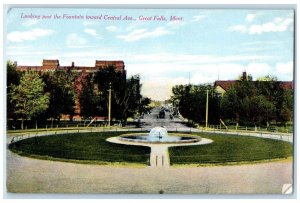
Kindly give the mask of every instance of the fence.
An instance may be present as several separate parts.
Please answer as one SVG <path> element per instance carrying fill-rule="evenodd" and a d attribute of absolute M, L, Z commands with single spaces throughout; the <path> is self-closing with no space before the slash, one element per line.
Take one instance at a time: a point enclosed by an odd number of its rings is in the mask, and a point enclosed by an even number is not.
<path fill-rule="evenodd" d="M 151 127 L 127 128 L 117 127 L 92 127 L 88 128 L 81 128 L 49 129 L 45 129 L 37 131 L 27 131 L 13 132 L 9 135 L 14 135 L 9 142 L 11 143 L 27 138 L 39 136 L 55 135 L 64 134 L 78 133 L 99 132 L 135 132 L 139 131 L 148 132 L 151 130 Z M 194 133 L 200 132 L 211 133 L 215 133 L 227 135 L 248 136 L 260 137 L 265 138 L 280 140 L 289 142 L 293 142 L 293 134 L 289 133 L 270 132 L 262 131 L 252 131 L 248 129 L 250 128 L 245 129 L 241 129 L 236 130 L 220 128 L 212 128 L 215 126 L 209 126 L 212 127 L 207 129 L 205 128 L 192 128 L 180 127 L 182 128 L 177 127 L 167 128 L 168 132 Z"/>
<path fill-rule="evenodd" d="M 214 129 L 228 130 L 243 131 L 253 131 L 258 132 L 256 131 L 263 132 L 267 132 L 284 133 L 293 133 L 293 126 L 287 126 L 289 127 L 281 126 L 237 126 L 233 125 L 227 126 L 227 128 L 222 125 L 209 125 L 209 128 Z"/>
<path fill-rule="evenodd" d="M 33 121 L 28 120 L 24 121 L 24 126 L 23 130 L 27 130 L 46 129 L 50 129 L 57 128 L 55 129 L 62 128 L 73 128 L 94 127 L 107 127 L 108 125 L 108 121 L 104 120 L 97 120 L 93 121 L 93 120 L 88 119 L 86 120 L 77 121 L 61 120 L 60 122 L 56 121 L 53 122 L 49 120 L 45 122 L 38 122 L 37 124 Z M 21 120 L 15 120 L 17 121 L 9 120 L 7 122 L 7 129 L 9 130 L 13 130 L 18 131 L 16 130 L 21 130 Z M 113 126 L 117 126 L 121 127 L 125 124 L 118 120 L 114 120 L 116 121 L 111 121 L 111 125 Z M 138 126 L 140 123 L 137 121 L 128 121 L 125 125 L 132 126 Z"/>
<path fill-rule="evenodd" d="M 215 133 L 227 135 L 247 136 L 259 137 L 263 138 L 274 139 L 293 143 L 293 134 L 291 133 L 270 132 L 264 131 L 254 131 L 247 129 L 242 130 L 242 129 L 233 130 L 229 129 L 211 128 L 206 129 L 204 128 L 200 128 L 201 133 L 202 132 Z"/>

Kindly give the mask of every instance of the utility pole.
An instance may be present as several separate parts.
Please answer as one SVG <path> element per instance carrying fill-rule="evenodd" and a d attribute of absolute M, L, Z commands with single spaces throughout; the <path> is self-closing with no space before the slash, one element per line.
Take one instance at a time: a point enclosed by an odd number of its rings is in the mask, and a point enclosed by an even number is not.
<path fill-rule="evenodd" d="M 205 127 L 207 130 L 208 126 L 208 94 L 209 90 L 207 88 L 206 97 L 206 123 Z"/>
<path fill-rule="evenodd" d="M 111 115 L 111 81 L 109 84 L 109 97 L 108 112 L 108 127 L 110 127 Z"/>

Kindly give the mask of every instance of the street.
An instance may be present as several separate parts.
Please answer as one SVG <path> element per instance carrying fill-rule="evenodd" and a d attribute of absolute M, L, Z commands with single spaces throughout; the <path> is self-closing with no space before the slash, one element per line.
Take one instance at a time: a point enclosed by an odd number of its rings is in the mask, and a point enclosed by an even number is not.
<path fill-rule="evenodd" d="M 165 112 L 165 118 L 157 118 L 161 109 L 161 107 L 157 107 L 152 110 L 151 114 L 145 114 L 143 119 L 141 119 L 142 124 L 143 123 L 142 127 L 150 131 L 152 128 L 157 127 L 163 127 L 167 129 L 167 131 L 177 131 L 175 130 L 182 131 L 188 131 L 191 129 L 185 125 L 183 121 L 176 117 L 173 117 L 173 119 L 170 118 L 170 112 L 166 111 Z"/>

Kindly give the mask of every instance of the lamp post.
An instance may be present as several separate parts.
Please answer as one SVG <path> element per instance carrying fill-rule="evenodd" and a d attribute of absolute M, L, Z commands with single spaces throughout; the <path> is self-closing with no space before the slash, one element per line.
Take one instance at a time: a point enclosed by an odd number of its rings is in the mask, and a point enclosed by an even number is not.
<path fill-rule="evenodd" d="M 109 84 L 109 96 L 108 100 L 109 98 L 108 109 L 108 127 L 110 127 L 111 115 L 111 81 Z"/>
<path fill-rule="evenodd" d="M 209 90 L 207 88 L 206 93 L 206 122 L 205 127 L 207 130 L 208 126 L 208 94 Z"/>

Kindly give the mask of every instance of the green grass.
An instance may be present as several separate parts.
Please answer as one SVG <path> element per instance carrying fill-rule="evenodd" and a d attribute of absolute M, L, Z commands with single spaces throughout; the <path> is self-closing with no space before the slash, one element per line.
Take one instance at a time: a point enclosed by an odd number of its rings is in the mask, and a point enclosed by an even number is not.
<path fill-rule="evenodd" d="M 253 137 L 240 136 L 228 135 L 219 135 L 207 134 L 201 133 L 203 134 L 197 134 L 204 138 L 212 139 L 214 142 L 210 144 L 205 145 L 201 145 L 180 147 L 173 147 L 169 148 L 170 160 L 171 164 L 223 164 L 235 162 L 246 162 L 266 160 L 274 159 L 285 158 L 292 156 L 293 152 L 293 144 L 281 141 L 268 139 Z"/>
<path fill-rule="evenodd" d="M 36 137 L 22 140 L 9 145 L 9 149 L 21 155 L 35 158 L 82 163 L 93 163 L 97 164 L 114 163 L 120 163 L 149 164 L 150 152 L 150 148 L 141 146 L 131 146 L 112 143 L 106 141 L 107 138 L 124 134 L 124 132 L 97 132 L 93 133 L 84 133 L 64 134 Z M 193 133 L 193 135 L 199 135 L 204 138 L 212 139 L 214 142 L 207 145 L 202 145 L 178 147 L 171 147 L 169 150 L 171 164 L 222 164 L 258 161 L 284 158 L 291 157 L 293 153 L 293 144 L 281 141 L 254 137 L 227 135 L 223 135 L 204 133 Z"/>
<path fill-rule="evenodd" d="M 140 163 L 144 164 L 148 164 L 150 155 L 150 148 L 141 146 L 130 146 L 111 143 L 106 141 L 107 138 L 124 134 L 124 132 L 98 132 L 96 133 L 86 133 L 64 134 L 36 137 L 25 139 L 9 145 L 9 149 L 21 155 L 44 159 L 68 161 L 76 160 L 88 163 L 118 162 Z"/>

